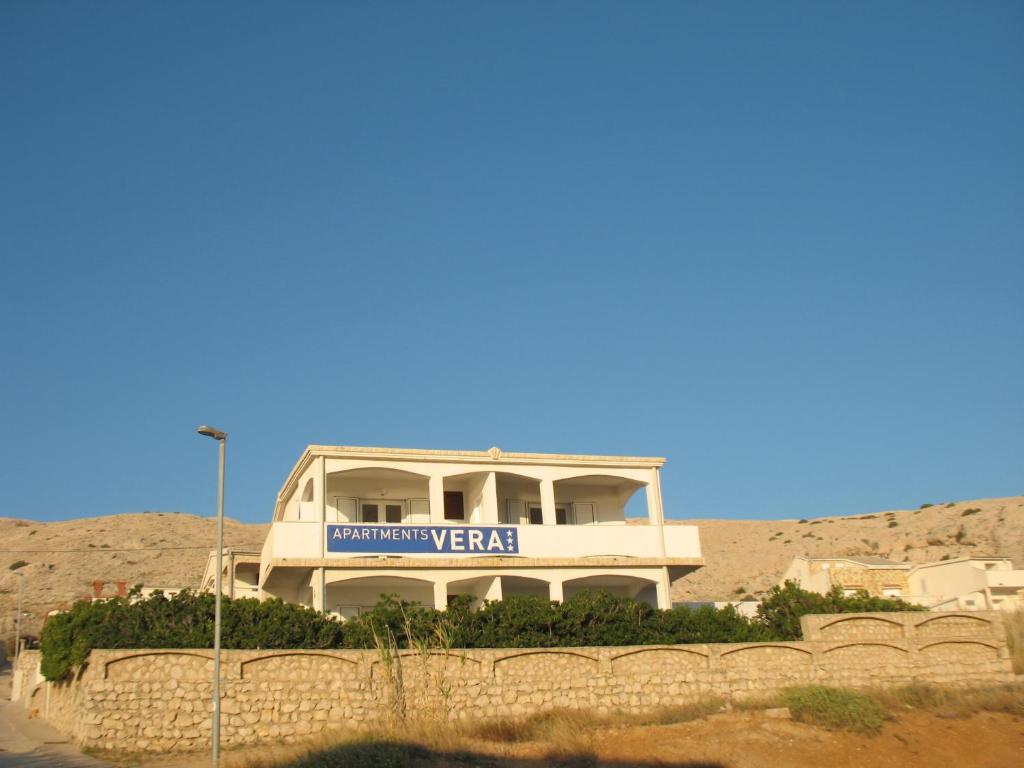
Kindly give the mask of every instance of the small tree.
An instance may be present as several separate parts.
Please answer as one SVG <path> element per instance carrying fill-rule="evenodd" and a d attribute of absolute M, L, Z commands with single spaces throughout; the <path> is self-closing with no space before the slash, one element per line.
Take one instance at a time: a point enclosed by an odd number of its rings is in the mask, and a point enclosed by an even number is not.
<path fill-rule="evenodd" d="M 821 594 L 802 589 L 796 581 L 786 581 L 782 587 L 774 586 L 757 607 L 757 621 L 778 640 L 798 640 L 802 638 L 800 619 L 803 615 L 863 612 L 888 612 L 925 610 L 922 606 L 913 605 L 898 599 L 871 597 L 864 589 L 851 596 L 845 596 L 841 587 L 835 586 L 827 593 Z"/>

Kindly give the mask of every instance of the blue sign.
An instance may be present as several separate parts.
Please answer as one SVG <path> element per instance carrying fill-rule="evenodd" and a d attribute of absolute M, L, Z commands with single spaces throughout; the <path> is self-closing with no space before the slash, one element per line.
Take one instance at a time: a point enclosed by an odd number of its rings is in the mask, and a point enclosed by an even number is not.
<path fill-rule="evenodd" d="M 328 524 L 327 529 L 327 548 L 328 552 L 351 553 L 426 553 L 498 555 L 519 553 L 518 532 L 514 527 L 482 526 L 359 525 Z"/>

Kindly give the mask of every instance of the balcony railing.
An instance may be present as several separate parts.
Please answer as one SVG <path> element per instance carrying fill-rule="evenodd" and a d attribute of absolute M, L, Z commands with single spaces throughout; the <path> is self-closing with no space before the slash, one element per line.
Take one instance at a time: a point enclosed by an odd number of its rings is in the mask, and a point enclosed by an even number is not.
<path fill-rule="evenodd" d="M 514 529 L 518 537 L 518 557 L 556 559 L 597 557 L 676 558 L 701 558 L 698 530 L 696 526 L 641 526 L 591 525 L 587 526 L 553 525 L 499 526 Z M 273 524 L 264 553 L 264 564 L 271 559 L 319 559 L 324 545 L 320 537 L 326 538 L 326 527 L 317 522 L 278 521 Z M 425 553 L 405 553 L 383 546 L 378 554 L 423 558 L 438 557 L 444 558 L 481 556 L 506 553 L 477 551 Z M 333 551 L 327 553 L 326 558 L 375 555 L 361 546 L 358 552 Z M 406 525 L 374 525 L 379 528 L 408 529 Z M 443 526 L 452 530 L 472 530 L 473 526 Z"/>

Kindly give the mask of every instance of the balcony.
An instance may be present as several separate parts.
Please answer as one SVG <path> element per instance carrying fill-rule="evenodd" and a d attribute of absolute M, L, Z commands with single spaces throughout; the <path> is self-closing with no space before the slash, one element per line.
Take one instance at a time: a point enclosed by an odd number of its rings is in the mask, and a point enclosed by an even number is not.
<path fill-rule="evenodd" d="M 476 526 L 430 526 L 440 533 L 462 532 L 455 548 L 449 547 L 443 551 L 403 551 L 401 546 L 382 545 L 376 549 L 365 543 L 346 552 L 343 544 L 335 543 L 331 552 L 326 545 L 327 527 L 317 522 L 280 521 L 273 523 L 264 552 L 264 564 L 280 559 L 313 560 L 384 556 L 413 557 L 417 559 L 467 559 L 498 556 L 552 560 L 616 557 L 647 559 L 676 559 L 699 560 L 701 553 L 697 526 L 603 525 L 506 525 L 489 527 L 515 531 L 519 541 L 515 551 L 468 546 L 466 534 Z M 417 525 L 360 525 L 359 527 L 391 532 L 425 528 Z"/>

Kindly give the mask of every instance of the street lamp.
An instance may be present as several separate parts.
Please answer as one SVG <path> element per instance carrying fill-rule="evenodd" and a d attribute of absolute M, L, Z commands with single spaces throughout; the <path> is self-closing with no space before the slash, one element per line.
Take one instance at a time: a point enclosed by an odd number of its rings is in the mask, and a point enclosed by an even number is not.
<path fill-rule="evenodd" d="M 213 712 L 211 740 L 212 744 L 212 763 L 215 768 L 219 765 L 221 705 L 220 683 L 221 612 L 222 592 L 222 563 L 223 541 L 225 457 L 227 433 L 203 424 L 196 430 L 199 434 L 217 440 L 219 445 L 218 502 L 216 534 L 215 609 L 214 642 L 213 701 Z"/>
<path fill-rule="evenodd" d="M 22 613 L 22 597 L 24 581 L 24 574 L 16 572 L 14 573 L 19 579 L 17 606 L 16 623 L 15 652 L 15 664 L 14 668 L 17 669 L 17 664 L 20 658 L 20 641 L 21 637 L 20 633 Z"/>

